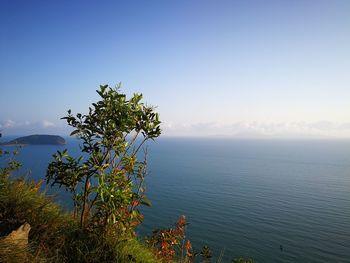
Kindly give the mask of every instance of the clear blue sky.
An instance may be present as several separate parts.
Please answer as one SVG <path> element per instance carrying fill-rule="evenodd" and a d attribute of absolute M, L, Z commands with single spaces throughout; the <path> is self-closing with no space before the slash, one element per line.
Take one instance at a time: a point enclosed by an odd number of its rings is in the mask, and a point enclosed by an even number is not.
<path fill-rule="evenodd" d="M 142 92 L 147 103 L 158 105 L 165 135 L 188 136 L 209 136 L 220 135 L 242 137 L 321 137 L 350 138 L 350 1 L 311 1 L 202 1 L 28 1 L 0 0 L 0 129 L 6 134 L 54 133 L 61 134 L 68 133 L 65 123 L 59 120 L 70 107 L 74 111 L 84 112 L 92 101 L 97 99 L 95 92 L 99 84 L 115 84 L 122 82 L 125 93 Z"/>

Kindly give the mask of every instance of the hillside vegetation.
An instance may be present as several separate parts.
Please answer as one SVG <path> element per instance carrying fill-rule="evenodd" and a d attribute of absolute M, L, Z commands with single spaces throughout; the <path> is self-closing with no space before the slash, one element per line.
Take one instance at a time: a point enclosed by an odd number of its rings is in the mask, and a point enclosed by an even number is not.
<path fill-rule="evenodd" d="M 151 250 L 134 238 L 122 238 L 111 234 L 107 235 L 101 235 L 97 233 L 82 231 L 79 226 L 79 222 L 73 219 L 72 215 L 64 212 L 46 195 L 39 191 L 41 185 L 37 183 L 28 183 L 21 179 L 17 179 L 11 180 L 2 178 L 0 188 L 0 214 L 1 234 L 4 235 L 19 227 L 22 224 L 26 222 L 32 226 L 29 235 L 29 244 L 28 249 L 20 248 L 0 240 L 0 262 L 146 262 L 160 262 L 153 254 Z"/>

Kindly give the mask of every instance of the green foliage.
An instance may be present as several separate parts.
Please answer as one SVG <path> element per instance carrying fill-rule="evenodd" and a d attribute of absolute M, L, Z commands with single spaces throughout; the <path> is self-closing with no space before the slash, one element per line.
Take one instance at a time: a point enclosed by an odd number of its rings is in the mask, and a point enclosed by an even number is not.
<path fill-rule="evenodd" d="M 80 229 L 76 229 L 75 231 L 69 233 L 66 237 L 66 244 L 60 251 L 61 255 L 59 259 L 63 262 L 69 262 L 73 263 L 80 262 L 143 262 L 157 263 L 158 261 L 149 249 L 133 238 L 122 239 L 112 231 L 106 231 L 99 233 L 95 231 L 91 232 Z"/>
<path fill-rule="evenodd" d="M 54 160 L 49 164 L 46 177 L 48 183 L 62 185 L 72 193 L 75 209 L 75 216 L 79 215 L 81 226 L 84 230 L 95 227 L 106 228 L 110 223 L 123 233 L 129 233 L 143 220 L 138 208 L 140 204 L 149 205 L 149 202 L 145 195 L 144 180 L 147 173 L 147 150 L 142 147 L 147 140 L 156 138 L 161 134 L 159 117 L 152 106 L 148 106 L 141 102 L 143 95 L 135 94 L 129 99 L 123 94 L 118 91 L 120 87 L 112 88 L 106 85 L 101 87 L 97 92 L 101 98 L 97 103 L 93 103 L 86 115 L 78 113 L 74 116 L 69 109 L 68 114 L 65 118 L 69 126 L 75 128 L 71 134 L 76 136 L 82 141 L 81 150 L 88 157 L 85 161 L 82 157 L 74 158 L 68 154 L 67 150 L 53 154 Z M 144 157 L 142 161 L 137 160 L 140 149 L 144 149 Z"/>
<path fill-rule="evenodd" d="M 7 234 L 21 225 L 26 222 L 31 225 L 31 230 L 29 234 L 30 244 L 30 253 L 20 254 L 24 257 L 20 262 L 37 262 L 44 254 L 46 258 L 54 258 L 60 255 L 55 253 L 66 244 L 64 234 L 74 227 L 75 223 L 69 215 L 62 212 L 58 206 L 51 202 L 49 198 L 39 191 L 40 183 L 27 183 L 22 179 L 11 180 L 6 179 L 0 187 L 0 221 L 2 234 Z M 1 250 L 0 254 L 5 257 L 10 254 L 14 257 L 13 252 L 19 252 L 16 247 L 12 252 L 3 253 Z M 21 257 L 16 256 L 11 262 L 17 262 Z M 0 250 L 6 248 L 2 243 Z"/>
<path fill-rule="evenodd" d="M 29 183 L 21 179 L 12 180 L 6 179 L 0 187 L 0 228 L 1 232 L 9 233 L 25 222 L 29 223 L 32 227 L 29 236 L 29 243 L 30 245 L 28 249 L 22 248 L 6 243 L 0 238 L 0 262 L 26 263 L 47 262 L 53 263 L 70 262 L 74 263 L 81 262 L 128 262 L 157 263 L 158 261 L 149 249 L 135 239 L 122 239 L 111 231 L 103 232 L 103 233 L 83 231 L 71 215 L 65 213 L 54 203 L 44 193 L 40 192 L 40 183 Z"/>
<path fill-rule="evenodd" d="M 156 258 L 155 257 L 151 250 L 141 242 L 135 239 L 129 239 L 124 242 L 119 243 L 117 247 L 120 254 L 119 255 L 120 261 L 118 262 L 135 262 L 154 263 L 160 263 L 160 261 Z"/>

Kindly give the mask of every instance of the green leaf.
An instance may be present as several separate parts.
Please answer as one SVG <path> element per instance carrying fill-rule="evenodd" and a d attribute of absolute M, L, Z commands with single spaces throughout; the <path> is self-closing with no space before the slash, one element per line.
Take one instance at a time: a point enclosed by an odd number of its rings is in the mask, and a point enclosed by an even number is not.
<path fill-rule="evenodd" d="M 143 196 L 141 201 L 141 205 L 142 204 L 146 206 L 151 207 L 152 205 L 150 200 L 145 196 Z"/>
<path fill-rule="evenodd" d="M 71 135 L 69 136 L 72 136 L 79 133 L 81 131 L 79 130 L 75 130 L 69 134 Z"/>

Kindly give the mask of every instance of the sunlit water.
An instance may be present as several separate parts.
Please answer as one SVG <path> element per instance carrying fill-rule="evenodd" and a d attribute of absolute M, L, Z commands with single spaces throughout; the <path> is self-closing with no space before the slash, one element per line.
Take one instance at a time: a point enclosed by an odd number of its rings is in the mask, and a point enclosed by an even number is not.
<path fill-rule="evenodd" d="M 147 191 L 154 207 L 144 209 L 145 221 L 138 230 L 140 236 L 151 233 L 152 229 L 172 226 L 179 215 L 186 215 L 190 223 L 187 229 L 187 236 L 198 250 L 202 245 L 209 245 L 216 259 L 223 252 L 224 262 L 230 262 L 230 258 L 244 256 L 253 258 L 255 262 L 350 262 L 350 141 L 283 141 L 204 139 L 186 139 L 164 138 L 151 144 L 149 150 L 150 173 L 147 179 Z M 31 178 L 43 180 L 47 165 L 56 149 L 62 150 L 67 147 L 76 155 L 79 151 L 76 142 L 69 139 L 67 146 L 27 146 L 22 149 L 19 158 L 24 164 L 24 170 L 32 170 Z M 68 194 L 63 191 L 56 198 L 65 208 L 69 207 Z"/>

